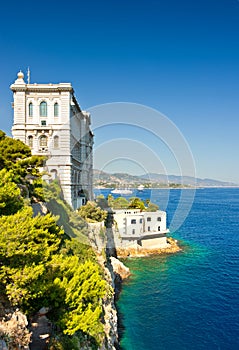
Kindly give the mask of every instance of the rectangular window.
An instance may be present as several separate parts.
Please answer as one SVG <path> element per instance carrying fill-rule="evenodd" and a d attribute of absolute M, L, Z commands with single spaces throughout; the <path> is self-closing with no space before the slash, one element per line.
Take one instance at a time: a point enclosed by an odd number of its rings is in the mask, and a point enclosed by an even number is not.
<path fill-rule="evenodd" d="M 46 121 L 44 120 L 41 121 L 41 126 L 46 126 Z"/>
<path fill-rule="evenodd" d="M 150 231 L 150 226 L 148 226 L 148 231 Z"/>
<path fill-rule="evenodd" d="M 131 222 L 131 224 L 136 224 L 136 219 L 132 219 Z"/>
<path fill-rule="evenodd" d="M 160 226 L 158 226 L 158 231 L 160 231 Z"/>
<path fill-rule="evenodd" d="M 143 219 L 141 217 L 140 219 L 140 224 L 144 223 L 143 222 Z"/>
<path fill-rule="evenodd" d="M 133 229 L 132 232 L 132 234 L 135 234 L 135 229 Z"/>
<path fill-rule="evenodd" d="M 147 217 L 147 222 L 150 222 L 151 221 L 151 217 Z"/>
<path fill-rule="evenodd" d="M 159 217 L 158 216 L 157 221 L 161 221 L 161 217 Z"/>

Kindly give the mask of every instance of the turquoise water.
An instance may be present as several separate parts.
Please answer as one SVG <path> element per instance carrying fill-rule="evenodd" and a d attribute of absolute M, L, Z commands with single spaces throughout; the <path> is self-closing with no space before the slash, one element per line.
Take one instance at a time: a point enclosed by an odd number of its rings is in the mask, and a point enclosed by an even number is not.
<path fill-rule="evenodd" d="M 183 251 L 174 255 L 152 257 L 150 258 L 126 259 L 125 264 L 130 267 L 132 274 L 131 278 L 125 283 L 118 303 L 123 325 L 123 334 L 121 340 L 121 346 L 123 350 L 151 350 L 218 349 L 239 350 L 239 189 L 198 189 L 196 194 L 193 206 L 190 213 L 182 226 L 172 235 L 180 240 L 183 245 Z M 177 207 L 181 190 L 174 190 L 167 194 L 163 191 L 155 190 L 154 201 L 160 202 L 166 195 L 169 199 L 164 208 L 168 213 L 169 223 Z M 147 198 L 150 194 L 145 192 L 140 195 Z"/>

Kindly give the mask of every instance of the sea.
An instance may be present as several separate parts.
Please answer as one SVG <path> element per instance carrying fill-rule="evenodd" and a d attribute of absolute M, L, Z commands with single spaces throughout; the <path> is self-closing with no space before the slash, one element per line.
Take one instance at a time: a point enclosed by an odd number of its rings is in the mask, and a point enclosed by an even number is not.
<path fill-rule="evenodd" d="M 175 254 L 154 256 L 145 258 L 130 258 L 123 261 L 130 269 L 132 275 L 124 284 L 117 305 L 121 321 L 120 336 L 120 345 L 122 350 L 215 350 L 239 350 L 239 188 L 202 188 L 195 191 L 188 189 L 177 189 L 167 190 L 155 189 L 140 191 L 135 190 L 132 196 L 136 195 L 142 199 L 150 199 L 162 209 L 167 211 L 168 221 L 172 237 L 177 239 L 182 248 L 181 252 Z M 111 192 L 104 189 L 102 193 L 106 196 Z M 182 212 L 182 222 L 180 222 L 180 212 Z M 171 221 L 177 222 L 173 227 Z M 174 220 L 176 214 L 178 220 Z"/>

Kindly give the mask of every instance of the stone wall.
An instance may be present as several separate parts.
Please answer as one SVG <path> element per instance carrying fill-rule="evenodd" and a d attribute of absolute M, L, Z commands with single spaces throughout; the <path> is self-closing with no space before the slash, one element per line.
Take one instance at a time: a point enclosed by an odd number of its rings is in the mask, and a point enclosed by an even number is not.
<path fill-rule="evenodd" d="M 142 248 L 148 249 L 147 248 L 151 249 L 153 248 L 157 248 L 164 249 L 162 248 L 167 248 L 171 245 L 167 242 L 167 237 L 166 236 L 162 237 L 149 239 L 143 239 L 141 240 L 141 244 Z"/>

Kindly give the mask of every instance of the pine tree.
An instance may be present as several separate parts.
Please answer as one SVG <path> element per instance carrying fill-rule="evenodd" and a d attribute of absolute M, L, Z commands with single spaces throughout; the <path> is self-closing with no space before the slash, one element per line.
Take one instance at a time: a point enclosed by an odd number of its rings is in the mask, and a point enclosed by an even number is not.
<path fill-rule="evenodd" d="M 0 169 L 0 215 L 8 215 L 16 213 L 19 209 L 23 207 L 23 199 L 21 196 L 21 192 L 19 188 L 15 183 L 13 180 L 14 176 L 13 172 L 11 171 L 7 171 L 6 169 L 2 169 L 1 171 Z"/>

